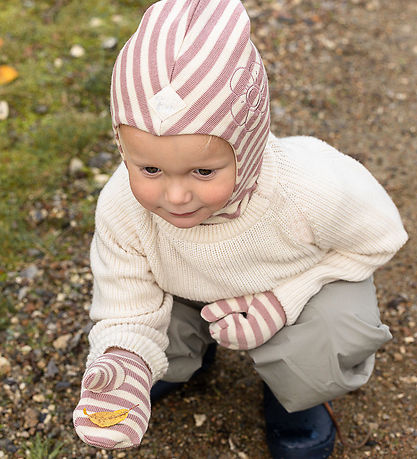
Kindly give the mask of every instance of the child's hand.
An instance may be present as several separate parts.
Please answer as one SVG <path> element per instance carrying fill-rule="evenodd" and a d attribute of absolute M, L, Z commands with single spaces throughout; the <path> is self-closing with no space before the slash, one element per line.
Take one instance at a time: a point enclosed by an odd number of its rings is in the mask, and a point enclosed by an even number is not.
<path fill-rule="evenodd" d="M 152 383 L 151 373 L 144 361 L 137 355 L 128 351 L 120 349 L 114 349 L 97 358 L 87 369 L 82 381 L 81 398 L 73 414 L 73 420 L 76 432 L 85 443 L 100 448 L 114 449 L 119 448 L 127 448 L 139 445 L 147 428 L 151 411 L 150 396 L 150 390 Z M 129 409 L 133 407 L 125 420 L 110 427 L 99 427 L 92 423 L 88 417 L 83 412 L 84 407 L 88 413 Z"/>
<path fill-rule="evenodd" d="M 201 312 L 201 315 L 206 321 L 211 322 L 209 329 L 212 337 L 221 345 L 230 349 L 240 349 L 245 350 L 255 348 L 266 342 L 283 327 L 286 321 L 285 313 L 279 301 L 271 291 L 262 293 L 224 300 L 220 300 L 204 307 Z"/>

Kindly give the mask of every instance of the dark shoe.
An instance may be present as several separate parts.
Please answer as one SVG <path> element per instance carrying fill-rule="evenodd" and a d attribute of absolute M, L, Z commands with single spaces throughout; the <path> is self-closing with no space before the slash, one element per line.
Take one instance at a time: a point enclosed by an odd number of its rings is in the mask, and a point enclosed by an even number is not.
<path fill-rule="evenodd" d="M 154 385 L 151 389 L 151 403 L 156 402 L 170 393 L 182 387 L 186 383 L 182 382 L 170 382 L 159 380 Z M 208 345 L 208 347 L 203 357 L 201 367 L 195 371 L 191 378 L 193 378 L 197 375 L 208 370 L 213 363 L 215 359 L 217 348 L 217 343 L 213 343 Z"/>
<path fill-rule="evenodd" d="M 264 382 L 264 412 L 266 424 L 266 440 L 273 459 L 321 459 L 328 458 L 331 454 L 334 446 L 336 430 L 332 421 L 324 405 L 319 405 L 309 409 L 292 413 L 288 413 L 276 398 L 268 386 Z"/>

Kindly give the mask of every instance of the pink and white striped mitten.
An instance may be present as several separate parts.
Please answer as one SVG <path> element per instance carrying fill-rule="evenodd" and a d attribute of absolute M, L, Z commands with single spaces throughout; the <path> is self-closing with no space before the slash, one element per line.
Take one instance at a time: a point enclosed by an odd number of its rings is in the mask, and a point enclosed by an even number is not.
<path fill-rule="evenodd" d="M 279 301 L 271 291 L 261 293 L 217 301 L 204 307 L 201 312 L 201 316 L 210 323 L 209 329 L 212 337 L 221 345 L 230 349 L 237 349 L 246 350 L 255 348 L 266 342 L 282 328 L 286 321 L 285 313 Z"/>
<path fill-rule="evenodd" d="M 137 355 L 128 351 L 120 349 L 115 349 L 104 354 L 95 360 L 87 369 L 82 380 L 81 393 L 81 398 L 73 413 L 73 420 L 75 429 L 79 437 L 86 443 L 96 447 L 110 449 L 128 448 L 139 445 L 147 429 L 151 411 L 150 392 L 152 381 L 151 373 L 144 361 Z M 120 423 L 110 427 L 100 427 L 92 423 L 88 417 L 83 412 L 84 407 L 88 413 L 126 409 L 133 408 L 125 419 Z"/>

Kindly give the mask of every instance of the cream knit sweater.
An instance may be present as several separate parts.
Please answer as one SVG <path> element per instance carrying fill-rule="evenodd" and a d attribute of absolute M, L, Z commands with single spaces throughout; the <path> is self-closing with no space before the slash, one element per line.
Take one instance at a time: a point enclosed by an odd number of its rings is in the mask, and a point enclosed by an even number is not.
<path fill-rule="evenodd" d="M 135 199 L 130 190 L 127 171 L 123 162 L 101 192 L 96 210 L 96 229 L 91 248 L 91 261 L 94 278 L 94 287 L 91 317 L 96 323 L 89 336 L 91 346 L 87 364 L 113 345 L 135 352 L 148 363 L 155 381 L 163 376 L 168 364 L 164 352 L 168 344 L 167 334 L 173 295 L 207 303 L 257 292 L 272 291 L 281 302 L 287 317 L 287 326 L 294 323 L 308 300 L 326 284 L 338 279 L 360 281 L 370 276 L 374 270 L 389 260 L 407 239 L 398 211 L 384 189 L 361 164 L 316 138 L 300 136 L 278 139 L 271 134 L 265 152 L 258 186 L 242 216 L 224 223 L 203 225 L 188 229 L 179 229 L 143 208 Z"/>

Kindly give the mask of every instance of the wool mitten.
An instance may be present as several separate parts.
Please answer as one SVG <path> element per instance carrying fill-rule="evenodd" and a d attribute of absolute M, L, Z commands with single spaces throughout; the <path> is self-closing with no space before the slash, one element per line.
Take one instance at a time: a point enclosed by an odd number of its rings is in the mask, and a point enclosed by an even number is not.
<path fill-rule="evenodd" d="M 73 414 L 74 427 L 79 437 L 86 443 L 96 447 L 110 449 L 128 448 L 139 445 L 147 429 L 151 411 L 150 394 L 152 383 L 152 377 L 149 369 L 142 358 L 131 352 L 121 349 L 114 349 L 104 354 L 98 358 L 87 368 L 82 381 L 81 392 L 81 398 Z M 108 427 L 100 427 L 94 424 L 83 412 L 84 407 L 88 414 L 106 411 L 114 411 L 122 409 L 131 409 L 126 419 L 115 425 Z"/>
<path fill-rule="evenodd" d="M 209 329 L 212 337 L 221 345 L 230 349 L 237 349 L 246 350 L 255 348 L 261 345 L 267 341 L 283 327 L 286 321 L 285 313 L 279 301 L 271 291 L 234 298 L 217 301 L 204 307 L 201 312 L 201 316 L 210 323 Z"/>

